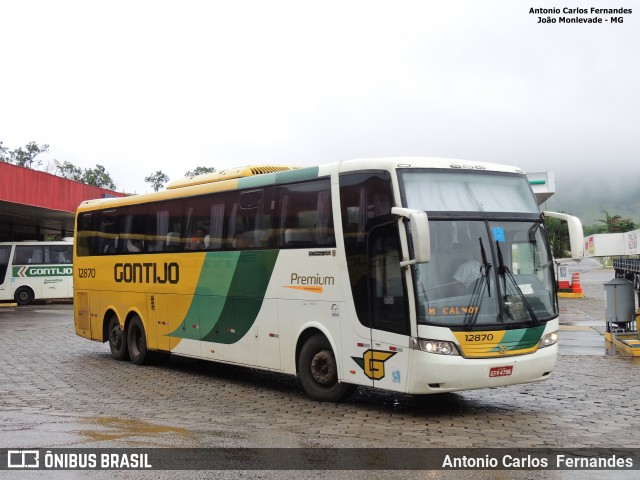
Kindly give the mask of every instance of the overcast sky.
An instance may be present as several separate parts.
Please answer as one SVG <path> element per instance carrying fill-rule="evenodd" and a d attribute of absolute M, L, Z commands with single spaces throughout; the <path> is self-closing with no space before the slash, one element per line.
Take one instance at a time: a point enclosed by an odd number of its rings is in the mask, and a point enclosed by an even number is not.
<path fill-rule="evenodd" d="M 140 193 L 151 190 L 144 177 L 160 168 L 173 179 L 201 164 L 219 169 L 250 164 L 314 165 L 361 157 L 417 155 L 449 157 L 512 164 L 528 170 L 555 170 L 559 186 L 571 175 L 571 168 L 595 175 L 625 169 L 639 178 L 640 126 L 640 7 L 635 0 L 572 0 L 568 1 L 510 0 L 377 1 L 373 0 L 139 1 L 1 0 L 0 7 L 0 139 L 11 150 L 32 141 L 51 145 L 44 161 L 67 161 L 84 168 L 103 164 L 121 191 Z M 529 14 L 530 7 L 633 7 L 623 24 L 538 24 L 538 15 Z"/>

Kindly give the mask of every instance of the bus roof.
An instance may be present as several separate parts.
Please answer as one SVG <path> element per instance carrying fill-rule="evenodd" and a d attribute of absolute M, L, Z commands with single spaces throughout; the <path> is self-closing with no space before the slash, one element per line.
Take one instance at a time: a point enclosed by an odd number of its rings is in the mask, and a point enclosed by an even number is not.
<path fill-rule="evenodd" d="M 459 170 L 463 169 L 525 174 L 522 170 L 516 167 L 492 163 L 432 157 L 384 157 L 380 158 L 362 158 L 310 167 L 272 166 L 251 166 L 226 169 L 222 171 L 174 181 L 170 183 L 164 191 L 118 198 L 88 200 L 80 204 L 77 211 L 84 211 L 103 208 L 113 208 L 145 202 L 166 200 L 188 196 L 196 196 L 208 193 L 248 188 L 259 188 L 264 186 L 297 181 L 310 180 L 336 172 L 340 173 L 361 170 L 394 170 L 398 168 L 429 168 Z"/>
<path fill-rule="evenodd" d="M 514 166 L 492 163 L 467 160 L 436 157 L 428 157 L 409 156 L 405 157 L 394 157 L 362 158 L 340 162 L 340 172 L 355 170 L 378 168 L 393 170 L 397 168 L 423 168 L 446 169 L 459 170 L 457 169 L 481 170 L 521 174 L 525 174 L 523 170 Z"/>
<path fill-rule="evenodd" d="M 167 190 L 227 180 L 278 172 L 283 171 L 296 170 L 303 167 L 281 166 L 247 166 L 227 169 L 217 172 L 209 173 L 190 177 L 186 177 L 170 182 L 166 187 Z"/>

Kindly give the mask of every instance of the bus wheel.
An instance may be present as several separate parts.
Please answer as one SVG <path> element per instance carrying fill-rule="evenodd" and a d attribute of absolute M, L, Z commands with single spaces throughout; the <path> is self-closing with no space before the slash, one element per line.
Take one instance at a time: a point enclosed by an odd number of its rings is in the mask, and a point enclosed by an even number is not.
<path fill-rule="evenodd" d="M 31 303 L 34 299 L 34 293 L 30 288 L 26 287 L 21 287 L 16 290 L 14 297 L 15 300 L 18 305 L 27 305 Z"/>
<path fill-rule="evenodd" d="M 303 346 L 300 352 L 298 365 L 299 369 L 300 380 L 305 391 L 312 398 L 319 401 L 337 402 L 344 399 L 355 391 L 357 386 L 339 382 L 337 363 L 333 352 L 327 339 L 321 335 L 315 335 L 308 339 Z"/>
<path fill-rule="evenodd" d="M 117 360 L 127 360 L 129 357 L 125 332 L 120 328 L 120 324 L 116 315 L 113 315 L 110 319 L 108 327 L 108 341 L 112 357 Z"/>
<path fill-rule="evenodd" d="M 149 362 L 150 357 L 150 353 L 147 348 L 146 336 L 142 322 L 138 316 L 134 316 L 131 320 L 127 329 L 127 338 L 128 350 L 131 362 L 137 365 L 142 365 Z"/>

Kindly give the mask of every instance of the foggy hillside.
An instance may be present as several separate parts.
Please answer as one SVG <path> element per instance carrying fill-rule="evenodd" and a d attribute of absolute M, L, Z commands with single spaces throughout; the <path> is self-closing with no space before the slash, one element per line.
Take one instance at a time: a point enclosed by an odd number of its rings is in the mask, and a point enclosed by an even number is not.
<path fill-rule="evenodd" d="M 560 177 L 556 173 L 556 193 L 545 204 L 541 205 L 542 209 L 564 212 L 578 216 L 584 225 L 588 226 L 601 223 L 596 221 L 605 218 L 604 209 L 610 214 L 632 219 L 640 229 L 640 175 L 634 172 L 630 177 L 628 171 L 626 175 L 608 175 L 602 178 L 584 178 L 573 181 L 567 180 L 566 174 Z"/>

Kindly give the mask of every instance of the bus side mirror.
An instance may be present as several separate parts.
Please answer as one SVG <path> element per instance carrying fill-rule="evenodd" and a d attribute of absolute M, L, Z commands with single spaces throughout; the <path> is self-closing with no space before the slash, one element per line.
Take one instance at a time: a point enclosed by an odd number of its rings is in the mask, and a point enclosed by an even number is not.
<path fill-rule="evenodd" d="M 412 243 L 414 258 L 400 262 L 401 267 L 418 263 L 426 263 L 430 261 L 430 236 L 427 213 L 423 211 L 412 209 L 398 207 L 394 207 L 390 210 L 392 214 L 408 219 L 410 223 L 411 234 L 410 238 Z"/>
<path fill-rule="evenodd" d="M 547 211 L 543 211 L 543 215 L 548 217 L 557 218 L 566 221 L 568 225 L 571 254 L 572 259 L 577 260 L 581 260 L 584 255 L 584 235 L 582 225 L 579 219 L 574 216 L 562 213 Z"/>

